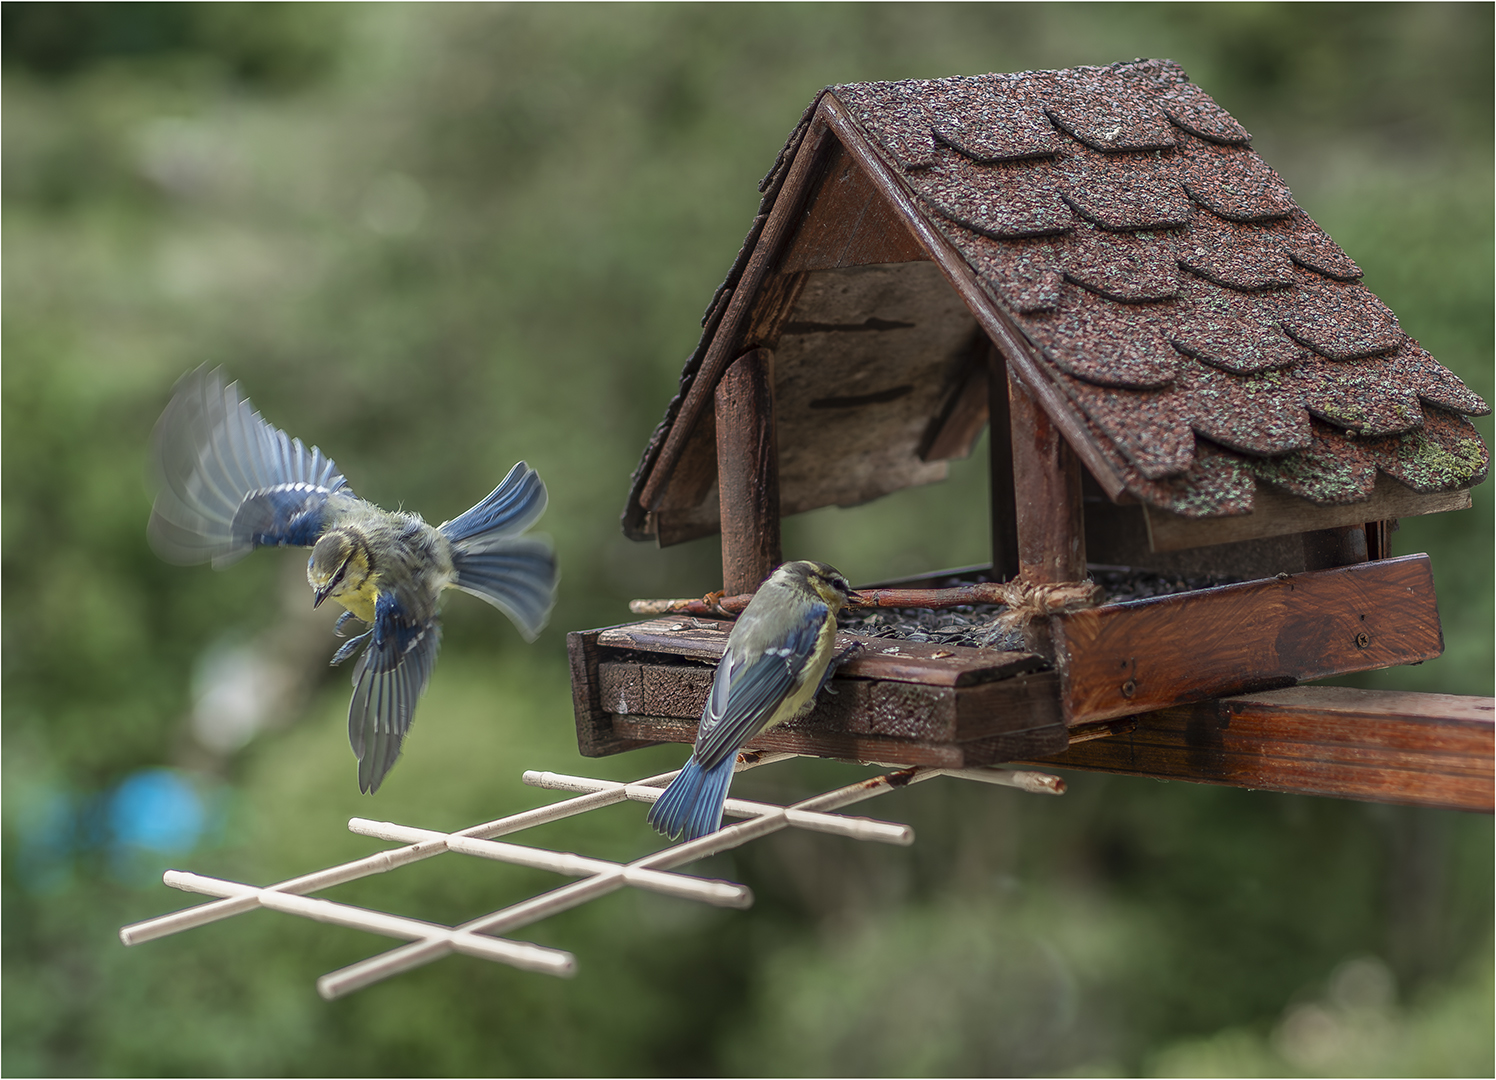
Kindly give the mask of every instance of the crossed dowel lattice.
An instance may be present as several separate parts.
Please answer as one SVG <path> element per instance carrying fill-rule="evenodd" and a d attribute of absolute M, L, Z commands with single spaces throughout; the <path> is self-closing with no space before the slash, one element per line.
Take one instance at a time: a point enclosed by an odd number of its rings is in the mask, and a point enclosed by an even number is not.
<path fill-rule="evenodd" d="M 402 939 L 409 943 L 321 977 L 317 990 L 330 1000 L 455 952 L 561 977 L 576 974 L 576 960 L 569 952 L 499 937 L 627 886 L 725 907 L 747 908 L 753 899 L 747 886 L 677 873 L 674 869 L 791 826 L 861 840 L 907 845 L 915 839 L 909 826 L 838 814 L 832 811 L 941 775 L 1005 785 L 1036 793 L 1062 794 L 1064 781 L 1044 773 L 994 768 L 950 769 L 922 767 L 881 774 L 787 806 L 729 798 L 725 813 L 745 819 L 694 841 L 672 846 L 628 864 L 494 840 L 500 837 L 627 800 L 653 802 L 677 773 L 671 772 L 628 783 L 542 772 L 525 772 L 524 783 L 542 788 L 581 793 L 563 801 L 449 833 L 354 817 L 348 824 L 352 832 L 406 845 L 334 867 L 264 887 L 171 870 L 162 876 L 166 885 L 220 899 L 121 928 L 121 941 L 133 945 L 262 908 Z M 445 926 L 306 895 L 449 851 L 577 877 L 577 881 L 457 926 Z M 782 753 L 744 753 L 737 764 L 738 771 L 796 756 Z"/>

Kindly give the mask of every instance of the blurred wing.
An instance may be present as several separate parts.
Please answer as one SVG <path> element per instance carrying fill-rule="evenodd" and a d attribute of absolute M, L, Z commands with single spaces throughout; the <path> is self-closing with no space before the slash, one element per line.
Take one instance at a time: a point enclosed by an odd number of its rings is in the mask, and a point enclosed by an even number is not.
<path fill-rule="evenodd" d="M 224 385 L 221 371 L 201 368 L 183 377 L 155 429 L 154 444 L 158 490 L 148 531 L 153 547 L 164 559 L 178 563 L 212 562 L 221 567 L 262 545 L 309 546 L 324 528 L 323 511 L 329 495 L 341 491 L 352 495 L 333 462 L 315 447 L 310 449 L 264 421 L 234 383 Z"/>
<path fill-rule="evenodd" d="M 693 756 L 705 768 L 711 768 L 756 735 L 797 684 L 814 651 L 819 629 L 828 612 L 824 605 L 818 605 L 818 617 L 804 622 L 785 640 L 753 658 L 736 659 L 731 646 L 718 667 L 713 686 L 699 728 Z"/>
<path fill-rule="evenodd" d="M 359 783 L 361 792 L 374 793 L 399 756 L 403 740 L 410 726 L 416 704 L 426 687 L 435 663 L 440 641 L 440 625 L 434 618 L 423 623 L 409 618 L 391 593 L 379 596 L 370 643 L 360 657 L 353 674 L 354 689 L 349 712 L 349 734 L 351 746 L 359 762 Z"/>

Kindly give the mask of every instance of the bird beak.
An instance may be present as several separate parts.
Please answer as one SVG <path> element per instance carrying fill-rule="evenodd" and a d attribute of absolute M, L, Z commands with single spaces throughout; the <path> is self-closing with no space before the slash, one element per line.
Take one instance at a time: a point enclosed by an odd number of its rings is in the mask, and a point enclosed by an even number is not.
<path fill-rule="evenodd" d="M 327 598 L 332 590 L 332 585 L 329 584 L 321 588 L 314 589 L 314 601 L 313 605 L 314 609 L 319 607 Z"/>
<path fill-rule="evenodd" d="M 847 595 L 847 601 L 849 605 L 857 605 L 862 603 L 864 598 L 862 594 L 853 590 L 848 590 Z"/>

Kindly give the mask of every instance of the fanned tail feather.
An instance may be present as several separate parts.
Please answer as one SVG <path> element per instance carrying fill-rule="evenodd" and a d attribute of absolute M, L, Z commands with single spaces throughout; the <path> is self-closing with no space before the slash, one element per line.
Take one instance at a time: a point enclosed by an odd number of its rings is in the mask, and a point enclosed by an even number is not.
<path fill-rule="evenodd" d="M 484 550 L 493 542 L 517 535 L 531 526 L 545 510 L 548 497 L 545 487 L 537 472 L 522 461 L 516 463 L 499 485 L 482 501 L 456 518 L 438 527 L 454 545 L 461 545 L 470 551 Z"/>
<path fill-rule="evenodd" d="M 673 839 L 679 835 L 688 842 L 715 831 L 721 826 L 723 810 L 737 754 L 730 754 L 711 768 L 703 769 L 693 756 L 652 807 L 648 815 L 648 823 L 662 834 Z"/>

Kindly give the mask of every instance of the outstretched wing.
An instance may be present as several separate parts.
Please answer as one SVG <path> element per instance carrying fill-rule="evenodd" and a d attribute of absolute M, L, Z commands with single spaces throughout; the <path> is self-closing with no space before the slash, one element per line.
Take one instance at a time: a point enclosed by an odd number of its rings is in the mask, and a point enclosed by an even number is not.
<path fill-rule="evenodd" d="M 752 658 L 738 659 L 730 647 L 719 664 L 712 689 L 698 731 L 693 756 L 703 767 L 709 769 L 737 750 L 760 731 L 772 714 L 796 686 L 813 653 L 823 618 L 807 619 L 786 638 Z"/>
<path fill-rule="evenodd" d="M 266 422 L 240 393 L 237 382 L 224 385 L 222 371 L 203 368 L 183 376 L 155 429 L 154 444 L 158 488 L 148 532 L 153 547 L 166 561 L 187 564 L 209 561 L 221 568 L 262 545 L 309 546 L 323 530 L 325 503 L 336 492 L 352 493 L 333 462 L 315 447 L 310 449 Z"/>
<path fill-rule="evenodd" d="M 349 734 L 351 746 L 359 761 L 360 792 L 374 793 L 398 758 L 418 700 L 425 689 L 435 663 L 440 641 L 440 626 L 435 618 L 422 622 L 408 616 L 393 593 L 382 593 L 377 602 L 369 645 L 360 656 L 353 674 L 354 690 L 349 713 Z"/>

